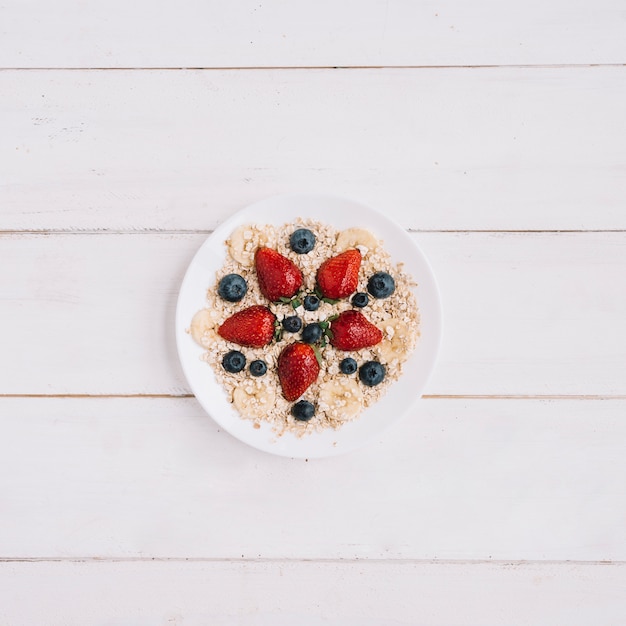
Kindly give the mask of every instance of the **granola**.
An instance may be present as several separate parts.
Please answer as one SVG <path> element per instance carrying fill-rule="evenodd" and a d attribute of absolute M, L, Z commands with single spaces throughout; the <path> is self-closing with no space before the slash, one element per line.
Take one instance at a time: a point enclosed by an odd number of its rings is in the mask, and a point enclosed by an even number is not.
<path fill-rule="evenodd" d="M 251 420 L 258 429 L 262 422 L 269 422 L 278 435 L 291 432 L 299 436 L 329 428 L 337 429 L 347 422 L 358 418 L 364 409 L 379 400 L 402 374 L 403 365 L 415 347 L 420 333 L 420 315 L 414 289 L 416 285 L 401 263 L 393 263 L 381 240 L 369 231 L 357 227 L 339 231 L 331 226 L 311 219 L 301 219 L 278 226 L 264 224 L 247 224 L 236 229 L 225 243 L 227 252 L 225 261 L 206 294 L 206 306 L 194 316 L 189 329 L 192 336 L 204 349 L 201 358 L 212 367 L 219 382 L 242 418 Z M 356 292 L 363 294 L 368 291 L 368 282 L 374 274 L 384 272 L 393 277 L 395 290 L 389 296 L 364 298 L 368 304 L 357 309 L 382 332 L 381 339 L 374 345 L 355 350 L 341 350 L 333 345 L 332 323 L 342 312 L 355 309 L 351 295 L 337 300 L 322 297 L 316 274 L 324 261 L 350 249 L 358 249 L 361 255 Z M 287 345 L 303 341 L 301 332 L 285 332 L 282 323 L 286 317 L 299 317 L 303 328 L 312 323 L 321 323 L 323 334 L 320 340 L 313 342 L 319 363 L 319 373 L 301 397 L 314 407 L 313 417 L 293 417 L 294 402 L 285 399 L 278 373 L 279 357 Z M 255 266 L 255 254 L 259 248 L 270 248 L 291 261 L 302 273 L 302 285 L 294 296 L 270 303 L 263 295 Z M 224 322 L 238 312 L 262 303 L 275 317 L 275 333 L 271 342 L 261 347 L 242 346 L 226 340 L 218 332 Z M 226 300 L 217 293 L 220 281 L 230 273 L 244 278 L 247 290 L 241 299 L 234 302 Z M 359 368 L 370 362 L 382 365 L 383 378 L 364 385 L 360 370 L 349 374 L 342 371 L 341 362 L 349 356 Z M 314 247 L 306 253 L 296 253 L 290 244 L 290 237 L 295 230 L 302 228 L 311 231 L 315 239 Z M 239 371 L 226 371 L 223 356 L 234 350 L 243 353 L 247 366 Z M 307 311 L 302 304 L 307 294 L 319 296 L 319 308 Z M 268 369 L 261 375 L 253 376 L 248 366 L 254 361 L 263 361 Z"/>

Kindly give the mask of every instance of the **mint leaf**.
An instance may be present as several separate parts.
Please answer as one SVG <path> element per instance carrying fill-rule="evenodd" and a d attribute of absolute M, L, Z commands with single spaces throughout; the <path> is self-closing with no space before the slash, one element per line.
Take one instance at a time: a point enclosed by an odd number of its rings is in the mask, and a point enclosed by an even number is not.
<path fill-rule="evenodd" d="M 317 361 L 318 361 L 319 366 L 322 367 L 322 359 L 321 355 L 317 346 L 313 345 L 312 347 Z"/>

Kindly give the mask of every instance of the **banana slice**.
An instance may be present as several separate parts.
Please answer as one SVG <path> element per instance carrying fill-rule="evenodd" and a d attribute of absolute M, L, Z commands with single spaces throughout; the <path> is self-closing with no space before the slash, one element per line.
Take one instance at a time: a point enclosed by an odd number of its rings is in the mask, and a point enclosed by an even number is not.
<path fill-rule="evenodd" d="M 273 388 L 269 386 L 264 386 L 258 387 L 246 384 L 234 388 L 233 394 L 233 403 L 241 415 L 252 418 L 260 418 L 267 414 L 274 405 L 275 401 L 275 392 Z"/>
<path fill-rule="evenodd" d="M 379 242 L 375 236 L 368 230 L 361 228 L 353 227 L 340 232 L 337 238 L 336 245 L 336 249 L 339 251 L 343 251 L 350 248 L 366 248 L 366 250 L 361 250 L 362 254 L 366 254 L 368 250 L 372 250 L 378 247 Z"/>
<path fill-rule="evenodd" d="M 338 378 L 323 383 L 320 387 L 319 400 L 320 408 L 327 411 L 331 416 L 343 420 L 348 420 L 355 417 L 361 410 L 363 406 L 363 395 L 360 386 L 355 380 L 347 378 Z"/>
<path fill-rule="evenodd" d="M 196 313 L 192 319 L 190 326 L 190 333 L 192 337 L 198 344 L 204 348 L 208 348 L 212 343 L 218 339 L 218 336 L 216 332 L 215 322 L 212 311 L 208 309 L 202 309 Z"/>
<path fill-rule="evenodd" d="M 383 334 L 383 340 L 376 347 L 382 361 L 391 363 L 395 360 L 400 361 L 404 360 L 409 348 L 409 326 L 404 322 L 395 318 L 390 318 L 378 325 Z"/>
<path fill-rule="evenodd" d="M 248 225 L 243 225 L 234 230 L 227 242 L 227 246 L 230 256 L 236 261 L 247 267 L 252 267 L 254 264 L 254 257 L 257 248 L 266 245 L 267 241 L 267 237 L 265 233 Z"/>

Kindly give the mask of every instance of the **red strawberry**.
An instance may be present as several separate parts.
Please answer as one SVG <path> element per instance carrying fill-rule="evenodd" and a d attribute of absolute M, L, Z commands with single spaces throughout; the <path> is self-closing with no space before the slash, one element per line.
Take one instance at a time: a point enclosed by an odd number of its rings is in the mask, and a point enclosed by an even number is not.
<path fill-rule="evenodd" d="M 316 380 L 320 370 L 320 367 L 313 349 L 310 345 L 301 342 L 297 342 L 289 345 L 282 351 L 278 359 L 278 375 L 279 379 L 285 399 L 289 401 L 293 401 L 300 397 L 312 383 Z"/>
<path fill-rule="evenodd" d="M 302 285 L 303 279 L 300 269 L 290 260 L 271 248 L 262 247 L 257 250 L 255 256 L 255 265 L 261 291 L 266 298 L 273 302 L 278 301 L 281 297 L 290 298 L 295 295 Z"/>
<path fill-rule="evenodd" d="M 361 312 L 353 310 L 348 310 L 341 313 L 338 318 L 331 322 L 330 328 L 332 336 L 330 343 L 337 349 L 345 351 L 358 350 L 362 348 L 374 346 L 382 340 L 383 335 L 381 331 L 364 316 Z"/>
<path fill-rule="evenodd" d="M 342 253 L 323 262 L 317 273 L 317 282 L 320 290 L 323 296 L 332 299 L 338 299 L 346 297 L 356 290 L 358 282 L 358 277 L 361 261 L 361 252 L 357 249 L 349 249 Z"/>
<path fill-rule="evenodd" d="M 225 321 L 218 329 L 218 334 L 225 339 L 239 345 L 258 348 L 268 344 L 272 340 L 275 328 L 274 324 L 276 317 L 267 307 L 260 305 L 253 305 L 234 314 Z"/>

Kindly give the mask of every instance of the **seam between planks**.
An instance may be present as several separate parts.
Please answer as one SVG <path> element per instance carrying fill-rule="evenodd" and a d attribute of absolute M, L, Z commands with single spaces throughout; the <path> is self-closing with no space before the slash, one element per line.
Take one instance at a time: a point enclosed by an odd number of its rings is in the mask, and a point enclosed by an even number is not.
<path fill-rule="evenodd" d="M 619 67 L 626 67 L 626 63 L 586 63 L 568 64 L 564 63 L 546 64 L 480 64 L 468 65 L 460 64 L 438 65 L 310 65 L 292 66 L 288 65 L 262 66 L 180 66 L 172 67 L 164 66 L 142 67 L 127 66 L 113 67 L 83 67 L 79 66 L 57 67 L 1 67 L 0 71 L 265 71 L 288 70 L 374 70 L 399 69 L 422 70 L 459 69 L 471 69 L 484 70 L 504 68 L 505 69 L 569 69 Z"/>
<path fill-rule="evenodd" d="M 214 231 L 210 229 L 163 229 L 153 228 L 131 229 L 112 229 L 105 228 L 101 229 L 20 229 L 0 230 L 0 236 L 39 235 L 53 236 L 70 235 L 211 235 Z M 626 229 L 486 229 L 422 229 L 406 228 L 406 232 L 413 234 L 431 233 L 438 234 L 549 234 L 626 233 Z"/>
<path fill-rule="evenodd" d="M 174 563 L 219 563 L 236 564 L 241 563 L 280 564 L 380 564 L 423 565 L 495 565 L 509 567 L 516 567 L 542 565 L 591 565 L 596 566 L 609 565 L 622 566 L 626 565 L 626 561 L 614 560 L 514 560 L 492 559 L 453 559 L 359 558 L 264 558 L 260 557 L 254 558 L 242 556 L 242 558 L 219 557 L 111 557 L 80 556 L 76 557 L 0 557 L 0 563 L 133 563 L 143 562 Z"/>
<path fill-rule="evenodd" d="M 594 401 L 617 400 L 626 400 L 626 395 L 582 394 L 454 394 L 423 394 L 420 399 L 429 400 L 590 400 Z M 173 399 L 184 399 L 195 398 L 193 394 L 188 393 L 174 394 L 98 394 L 78 393 L 56 394 L 46 394 L 0 393 L 0 400 L 5 399 Z"/>

